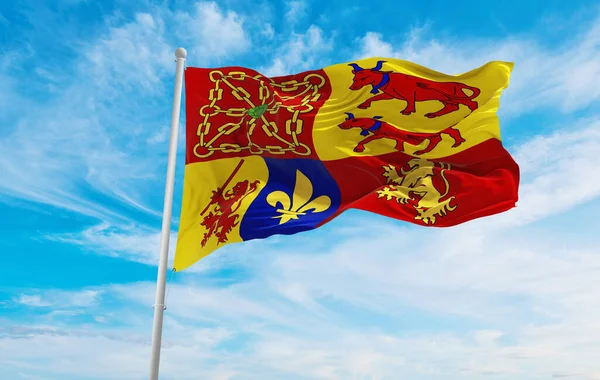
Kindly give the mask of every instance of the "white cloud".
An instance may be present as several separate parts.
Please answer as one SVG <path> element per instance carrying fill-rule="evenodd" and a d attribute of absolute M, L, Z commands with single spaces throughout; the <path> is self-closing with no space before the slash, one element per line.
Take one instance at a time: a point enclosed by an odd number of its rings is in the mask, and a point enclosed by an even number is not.
<path fill-rule="evenodd" d="M 275 36 L 275 31 L 272 25 L 267 23 L 266 22 L 260 32 L 261 35 L 270 40 L 271 39 Z"/>
<path fill-rule="evenodd" d="M 288 40 L 283 44 L 282 48 L 277 49 L 273 63 L 268 67 L 266 67 L 258 70 L 266 76 L 276 76 L 292 74 L 302 70 L 318 69 L 318 65 L 324 61 L 320 55 L 331 51 L 333 47 L 332 39 L 325 36 L 322 29 L 312 24 L 304 33 L 292 33 Z"/>
<path fill-rule="evenodd" d="M 301 18 L 306 10 L 306 3 L 302 0 L 291 0 L 286 3 L 287 9 L 285 16 L 286 22 L 293 25 L 293 24 L 297 23 L 298 19 Z"/>
<path fill-rule="evenodd" d="M 152 230 L 147 228 L 132 226 L 124 226 L 116 227 L 107 223 L 103 223 L 98 225 L 88 228 L 80 232 L 55 235 L 47 235 L 48 239 L 61 242 L 80 245 L 85 250 L 94 252 L 103 255 L 121 257 L 128 260 L 156 266 L 158 262 L 160 239 L 160 231 Z M 169 239 L 170 247 L 169 264 L 172 264 L 174 248 L 177 238 L 177 232 L 172 232 Z"/>
<path fill-rule="evenodd" d="M 41 307 L 50 306 L 51 304 L 42 300 L 41 296 L 37 295 L 30 295 L 24 294 L 14 301 L 20 304 L 28 306 Z"/>
<path fill-rule="evenodd" d="M 106 37 L 89 46 L 84 47 L 84 57 L 72 74 L 79 80 L 57 83 L 63 90 L 47 103 L 31 104 L 28 111 L 15 120 L 13 133 L 0 138 L 0 150 L 3 180 L 0 184 L 0 192 L 16 198 L 22 198 L 61 207 L 103 219 L 123 220 L 123 213 L 87 198 L 90 192 L 99 191 L 129 206 L 133 206 L 150 213 L 157 213 L 142 203 L 141 193 L 132 186 L 132 182 L 143 183 L 155 176 L 157 165 L 149 160 L 134 160 L 128 150 L 136 150 L 137 135 L 143 132 L 140 127 L 145 121 L 149 126 L 157 122 L 148 120 L 148 116 L 134 112 L 139 107 L 130 97 L 132 92 L 138 94 L 138 100 L 149 98 L 144 95 L 152 89 L 160 90 L 159 76 L 164 75 L 167 46 L 160 36 L 162 24 L 148 14 L 138 14 L 133 21 L 120 27 L 109 28 Z M 145 89 L 141 96 L 139 89 Z"/>
<path fill-rule="evenodd" d="M 39 290 L 34 290 L 35 294 L 22 294 L 13 300 L 15 303 L 26 306 L 35 307 L 50 307 L 55 309 L 66 308 L 89 307 L 96 305 L 98 299 L 101 295 L 103 291 L 90 289 L 75 291 L 45 290 Z"/>
<path fill-rule="evenodd" d="M 8 134 L 0 137 L 0 155 L 2 159 L 0 193 L 4 200 L 18 198 L 53 205 L 113 223 L 127 223 L 132 208 L 154 216 L 160 215 L 161 200 L 153 195 L 164 189 L 164 167 L 166 160 L 166 145 L 157 143 L 166 141 L 166 128 L 169 124 L 171 100 L 163 94 L 172 92 L 172 76 L 175 68 L 173 50 L 169 40 L 172 34 L 186 36 L 191 45 L 189 50 L 206 63 L 248 49 L 250 44 L 240 17 L 235 12 L 222 10 L 213 2 L 199 2 L 191 12 L 150 11 L 146 13 L 137 13 L 128 21 L 106 19 L 107 29 L 95 40 L 76 43 L 81 54 L 69 76 L 55 75 L 49 69 L 41 68 L 36 71 L 47 78 L 52 76 L 55 95 L 48 103 L 31 101 L 26 110 L 15 117 Z M 0 69 L 0 78 L 7 76 L 6 86 L 0 94 L 0 100 L 10 96 L 12 109 L 20 104 L 19 97 L 8 94 L 15 81 Z M 168 34 L 164 25 L 179 18 L 178 28 Z M 15 60 L 11 55 L 4 55 L 2 63 Z M 107 196 L 114 205 L 108 205 Z"/>
<path fill-rule="evenodd" d="M 0 150 L 3 162 L 2 167 L 3 180 L 0 186 L 0 192 L 18 198 L 23 198 L 66 208 L 88 215 L 104 218 L 122 219 L 121 215 L 101 204 L 86 198 L 84 193 L 94 185 L 98 190 L 104 191 L 125 202 L 136 206 L 137 201 L 130 198 L 125 189 L 127 180 L 148 178 L 148 169 L 138 162 L 128 159 L 126 155 L 114 147 L 110 138 L 97 119 L 90 114 L 85 115 L 92 105 L 78 98 L 73 98 L 53 107 L 43 110 L 33 110 L 24 120 L 20 121 L 15 131 L 8 137 L 0 140 Z"/>
<path fill-rule="evenodd" d="M 165 75 L 167 70 L 173 69 L 174 51 L 166 42 L 164 38 L 164 24 L 163 20 L 148 13 L 139 13 L 134 16 L 134 20 L 124 25 L 110 28 L 107 36 L 88 48 L 82 66 L 84 68 L 82 74 L 92 73 L 94 86 L 104 87 L 117 91 L 123 88 L 132 87 L 148 92 L 163 92 L 161 77 Z"/>
<path fill-rule="evenodd" d="M 360 39 L 361 45 L 361 50 L 356 58 L 381 57 L 396 57 L 400 58 L 402 55 L 394 51 L 391 43 L 382 40 L 382 35 L 378 33 L 372 32 L 367 32 L 364 37 Z"/>
<path fill-rule="evenodd" d="M 292 379 L 389 378 L 399 375 L 413 379 L 485 379 L 492 373 L 516 379 L 542 379 L 571 373 L 577 380 L 596 379 L 600 345 L 597 341 L 600 293 L 589 285 L 597 279 L 600 256 L 589 250 L 597 246 L 597 237 L 565 250 L 530 233 L 517 228 L 483 235 L 485 249 L 463 249 L 465 236 L 451 243 L 443 230 L 401 229 L 388 222 L 388 227 L 377 233 L 375 228 L 366 242 L 335 234 L 333 248 L 323 252 L 247 252 L 255 258 L 252 268 L 255 275 L 225 288 L 190 284 L 170 285 L 161 370 L 165 379 L 222 378 L 288 378 Z M 5 359 L 23 373 L 66 374 L 79 379 L 94 378 L 115 379 L 142 376 L 147 366 L 153 282 L 104 287 L 102 299 L 121 306 L 112 310 L 121 327 L 70 328 L 68 335 L 63 329 L 31 326 L 31 332 L 24 327 L 0 337 L 0 348 L 9 355 Z M 280 284 L 292 284 L 301 289 L 319 309 L 306 308 L 304 300 L 288 297 Z M 462 250 L 461 255 L 447 256 L 443 246 Z M 542 237 L 561 223 L 536 229 Z M 564 241 L 569 232 L 553 233 L 555 241 Z M 42 368 L 34 363 L 56 363 L 58 356 L 64 365 L 46 365 Z M 459 326 L 448 325 L 448 318 L 461 321 Z M 50 346 L 58 348 L 50 351 L 38 348 Z M 426 324 L 427 330 L 413 327 Z M 93 364 L 102 361 L 104 368 Z"/>
<path fill-rule="evenodd" d="M 180 26 L 179 33 L 182 39 L 187 40 L 191 43 L 188 60 L 193 64 L 197 62 L 213 62 L 224 57 L 231 56 L 251 49 L 251 43 L 244 26 L 244 18 L 234 11 L 224 11 L 214 2 L 198 2 L 193 13 L 179 12 L 175 14 L 175 20 Z"/>
<path fill-rule="evenodd" d="M 596 152 L 600 152 L 600 122 L 596 120 L 583 120 L 579 122 L 586 126 L 582 129 L 576 128 L 559 130 L 549 136 L 538 136 L 518 148 L 515 155 L 515 159 L 520 165 L 522 174 L 534 178 L 531 182 L 523 184 L 520 189 L 520 196 L 525 198 L 526 202 L 519 202 L 518 208 L 513 211 L 511 215 L 502 218 L 512 218 L 516 224 L 524 224 L 531 220 L 535 220 L 552 213 L 557 213 L 568 209 L 596 198 L 600 195 L 600 157 Z"/>
<path fill-rule="evenodd" d="M 435 70 L 451 74 L 459 74 L 473 69 L 493 60 L 501 60 L 515 62 L 511 83 L 504 97 L 502 109 L 509 109 L 513 115 L 539 107 L 558 107 L 566 113 L 590 106 L 600 99 L 600 18 L 596 18 L 588 29 L 578 33 L 558 47 L 547 48 L 540 45 L 539 41 L 526 37 L 513 36 L 503 39 L 451 39 L 439 40 L 424 37 L 427 27 L 413 29 L 407 38 L 395 47 L 380 34 L 368 31 L 359 41 L 361 50 L 353 59 L 377 56 L 399 58 L 414 62 Z"/>

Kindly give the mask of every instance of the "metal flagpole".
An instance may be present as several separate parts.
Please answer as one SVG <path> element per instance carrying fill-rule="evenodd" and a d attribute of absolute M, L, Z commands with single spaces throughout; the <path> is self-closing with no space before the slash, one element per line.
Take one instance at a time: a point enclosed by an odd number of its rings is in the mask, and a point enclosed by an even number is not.
<path fill-rule="evenodd" d="M 178 48 L 175 50 L 176 62 L 176 72 L 171 124 L 170 141 L 168 156 L 168 161 L 165 192 L 160 249 L 155 303 L 154 306 L 154 317 L 152 335 L 152 341 L 149 380 L 158 380 L 161 344 L 165 294 L 169 243 L 172 215 L 172 209 L 176 158 L 182 89 L 183 75 L 187 53 L 184 48 Z"/>

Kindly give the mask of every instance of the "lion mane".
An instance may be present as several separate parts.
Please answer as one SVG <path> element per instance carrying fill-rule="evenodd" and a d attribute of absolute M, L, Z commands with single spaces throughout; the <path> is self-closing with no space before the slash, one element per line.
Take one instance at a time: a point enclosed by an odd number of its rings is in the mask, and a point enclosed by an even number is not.
<path fill-rule="evenodd" d="M 442 217 L 455 210 L 458 206 L 450 203 L 456 198 L 453 196 L 443 200 L 447 196 L 450 189 L 449 184 L 444 174 L 446 170 L 451 168 L 450 164 L 436 163 L 420 158 L 414 158 L 407 162 L 408 170 L 400 168 L 400 172 L 392 165 L 383 166 L 384 171 L 383 175 L 387 180 L 387 185 L 381 190 L 377 190 L 378 198 L 384 197 L 389 201 L 394 200 L 398 203 L 403 204 L 412 204 L 417 213 L 415 220 L 420 220 L 426 224 L 435 224 L 437 217 Z M 444 186 L 443 193 L 434 185 L 433 180 L 435 173 L 436 166 L 440 167 L 439 174 L 443 180 Z"/>

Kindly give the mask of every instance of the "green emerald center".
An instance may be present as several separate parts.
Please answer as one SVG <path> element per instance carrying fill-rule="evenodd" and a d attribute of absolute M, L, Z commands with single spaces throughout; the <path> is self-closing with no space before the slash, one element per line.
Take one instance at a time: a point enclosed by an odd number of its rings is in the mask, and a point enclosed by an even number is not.
<path fill-rule="evenodd" d="M 267 104 L 263 104 L 252 108 L 248 110 L 248 114 L 252 117 L 256 119 L 260 118 L 265 112 L 267 110 L 268 106 Z"/>

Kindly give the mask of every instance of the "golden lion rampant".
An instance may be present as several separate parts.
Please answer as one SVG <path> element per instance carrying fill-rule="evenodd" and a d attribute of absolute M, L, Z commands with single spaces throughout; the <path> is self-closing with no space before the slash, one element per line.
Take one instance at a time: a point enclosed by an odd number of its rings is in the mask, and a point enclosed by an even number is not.
<path fill-rule="evenodd" d="M 450 164 L 436 163 L 420 158 L 415 158 L 408 161 L 409 170 L 406 171 L 400 168 L 400 174 L 393 165 L 383 166 L 384 171 L 383 176 L 387 178 L 387 185 L 381 190 L 377 191 L 379 198 L 384 197 L 389 201 L 394 199 L 401 204 L 407 204 L 411 201 L 418 203 L 413 206 L 417 212 L 415 220 L 421 220 L 426 224 L 434 224 L 437 216 L 441 217 L 456 209 L 457 205 L 451 206 L 450 202 L 456 198 L 453 196 L 443 201 L 440 200 L 449 193 L 449 184 L 444 174 L 445 170 L 450 169 Z M 434 169 L 437 164 L 441 167 L 440 174 L 444 182 L 445 186 L 443 195 L 433 184 Z"/>

